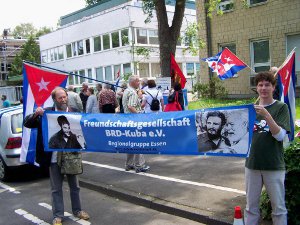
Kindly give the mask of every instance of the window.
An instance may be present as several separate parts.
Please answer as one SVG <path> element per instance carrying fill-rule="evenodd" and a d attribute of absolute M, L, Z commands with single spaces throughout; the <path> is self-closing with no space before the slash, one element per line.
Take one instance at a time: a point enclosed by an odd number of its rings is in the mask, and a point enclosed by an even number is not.
<path fill-rule="evenodd" d="M 288 35 L 286 40 L 287 42 L 287 55 L 296 47 L 295 51 L 296 53 L 295 67 L 296 75 L 296 85 L 299 86 L 300 86 L 300 61 L 298 60 L 300 57 L 300 34 L 296 34 L 294 35 Z"/>
<path fill-rule="evenodd" d="M 269 41 L 270 40 L 261 40 L 257 41 L 252 41 L 251 44 L 250 48 L 251 52 L 251 66 L 256 73 L 260 72 L 261 71 L 268 71 L 270 68 L 270 64 L 271 64 L 270 60 Z M 250 84 L 251 86 L 255 86 L 254 81 L 254 76 L 253 76 L 251 77 L 250 78 Z"/>
<path fill-rule="evenodd" d="M 67 57 L 68 58 L 72 57 L 72 53 L 71 44 L 67 44 L 69 45 L 66 45 L 66 49 Z"/>
<path fill-rule="evenodd" d="M 108 34 L 104 35 L 103 36 L 103 50 L 111 49 L 110 48 L 110 35 Z"/>
<path fill-rule="evenodd" d="M 233 53 L 236 54 L 236 44 L 234 43 L 231 43 L 227 44 L 220 44 L 219 48 L 220 46 L 220 51 L 224 50 L 226 47 Z"/>
<path fill-rule="evenodd" d="M 121 33 L 121 38 L 122 46 L 130 45 L 129 44 L 129 42 L 128 29 L 124 29 L 126 30 L 122 30 Z"/>
<path fill-rule="evenodd" d="M 57 61 L 58 59 L 58 48 L 55 48 L 54 51 L 54 60 Z"/>
<path fill-rule="evenodd" d="M 88 78 L 92 78 L 92 69 L 89 69 L 87 70 Z M 92 83 L 92 80 L 88 79 L 88 82 L 91 83 Z"/>
<path fill-rule="evenodd" d="M 5 70 L 5 64 L 3 63 L 1 63 L 1 71 L 4 72 Z"/>
<path fill-rule="evenodd" d="M 79 77 L 74 75 L 73 74 L 74 84 L 79 84 Z M 78 71 L 74 71 L 74 74 L 78 74 Z"/>
<path fill-rule="evenodd" d="M 111 34 L 112 40 L 112 48 L 115 48 L 120 47 L 119 36 L 119 32 L 115 32 Z"/>
<path fill-rule="evenodd" d="M 89 54 L 90 52 L 90 40 L 88 39 L 85 40 L 86 54 Z"/>
<path fill-rule="evenodd" d="M 72 45 L 72 52 L 73 54 L 72 55 L 73 57 L 78 55 L 77 49 L 76 42 L 73 42 Z"/>
<path fill-rule="evenodd" d="M 103 68 L 101 67 L 97 68 L 96 69 L 96 79 L 100 81 L 101 81 L 105 80 L 103 78 Z"/>
<path fill-rule="evenodd" d="M 79 78 L 79 83 L 82 84 L 84 82 L 86 82 L 86 79 L 82 77 Z M 79 75 L 84 76 L 85 76 L 85 70 L 80 70 L 79 73 Z"/>
<path fill-rule="evenodd" d="M 138 29 L 136 30 L 137 32 L 137 43 L 143 44 L 147 44 L 147 30 L 145 29 Z"/>
<path fill-rule="evenodd" d="M 114 65 L 114 80 L 117 80 L 120 76 L 121 78 L 121 65 Z"/>
<path fill-rule="evenodd" d="M 131 69 L 131 64 L 129 63 L 125 64 L 123 64 L 123 72 L 124 74 L 128 74 L 132 72 Z"/>
<path fill-rule="evenodd" d="M 102 50 L 101 45 L 101 37 L 99 36 L 95 37 L 94 38 L 94 52 L 101 51 Z"/>
<path fill-rule="evenodd" d="M 224 11 L 222 12 L 232 11 L 234 7 L 234 5 L 233 0 L 221 0 L 221 2 L 219 4 L 219 10 Z"/>
<path fill-rule="evenodd" d="M 150 30 L 148 31 L 149 37 L 149 44 L 159 45 L 157 44 L 159 44 L 158 35 L 158 31 L 156 30 Z"/>
<path fill-rule="evenodd" d="M 161 72 L 160 65 L 159 63 L 151 63 L 151 77 L 159 77 Z"/>
<path fill-rule="evenodd" d="M 81 40 L 82 41 L 78 41 L 77 44 L 78 55 L 83 55 L 84 54 L 83 45 L 83 41 Z"/>
<path fill-rule="evenodd" d="M 268 1 L 266 0 L 248 0 L 248 4 L 251 5 L 259 4 L 260 3 L 264 3 Z"/>
<path fill-rule="evenodd" d="M 58 49 L 58 59 L 60 60 L 64 59 L 64 55 L 63 46 L 60 46 Z"/>
<path fill-rule="evenodd" d="M 47 63 L 47 51 L 42 51 L 41 54 L 41 62 L 43 63 Z"/>
<path fill-rule="evenodd" d="M 139 75 L 142 79 L 144 77 L 148 77 L 150 76 L 149 69 L 149 63 L 139 63 Z"/>
<path fill-rule="evenodd" d="M 52 49 L 50 51 L 51 57 L 51 61 L 52 63 L 55 59 L 54 56 L 54 49 Z"/>
<path fill-rule="evenodd" d="M 193 76 L 194 74 L 194 63 L 186 63 L 186 68 L 188 77 L 189 76 Z"/>
<path fill-rule="evenodd" d="M 73 75 L 69 75 L 68 78 L 68 83 L 69 85 L 73 85 L 74 83 L 74 76 Z"/>
<path fill-rule="evenodd" d="M 110 81 L 112 81 L 112 70 L 111 66 L 107 66 L 106 68 L 105 66 L 105 80 Z"/>

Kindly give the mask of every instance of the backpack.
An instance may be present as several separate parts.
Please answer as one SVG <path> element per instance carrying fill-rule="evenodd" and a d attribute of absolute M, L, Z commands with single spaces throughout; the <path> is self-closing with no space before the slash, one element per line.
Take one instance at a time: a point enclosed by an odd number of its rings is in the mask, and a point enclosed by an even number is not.
<path fill-rule="evenodd" d="M 153 97 L 147 90 L 146 93 L 147 93 L 152 97 L 152 101 L 151 104 L 150 104 L 147 102 L 150 106 L 150 109 L 153 111 L 159 111 L 160 107 L 160 102 L 157 98 L 159 90 L 157 93 L 156 97 Z"/>

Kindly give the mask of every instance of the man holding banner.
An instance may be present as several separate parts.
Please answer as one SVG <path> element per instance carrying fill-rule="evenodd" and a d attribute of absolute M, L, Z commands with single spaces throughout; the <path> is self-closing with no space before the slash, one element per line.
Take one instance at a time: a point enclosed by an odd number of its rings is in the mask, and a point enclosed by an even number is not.
<path fill-rule="evenodd" d="M 285 175 L 285 167 L 283 153 L 283 140 L 286 134 L 290 132 L 290 118 L 288 108 L 286 104 L 273 99 L 273 93 L 275 89 L 276 80 L 271 72 L 260 72 L 255 78 L 256 87 L 260 98 L 258 105 L 255 105 L 255 109 L 257 114 L 254 128 L 251 148 L 249 157 L 246 160 L 245 176 L 246 182 L 246 193 L 247 203 L 245 213 L 245 225 L 258 225 L 260 217 L 259 203 L 262 187 L 264 184 L 270 198 L 272 206 L 272 219 L 274 225 L 287 225 L 287 212 L 285 204 L 285 189 L 284 185 Z M 260 125 L 264 123 L 264 127 Z"/>
<path fill-rule="evenodd" d="M 67 92 L 61 87 L 57 87 L 52 91 L 51 95 L 54 102 L 54 107 L 47 108 L 44 110 L 42 107 L 38 107 L 35 112 L 25 117 L 24 122 L 24 126 L 28 128 L 38 128 L 37 140 L 36 149 L 37 149 L 36 156 L 36 162 L 43 166 L 50 168 L 50 178 L 52 197 L 53 225 L 62 225 L 62 219 L 64 216 L 64 207 L 62 186 L 63 182 L 64 174 L 61 173 L 62 154 L 55 151 L 53 152 L 45 152 L 44 148 L 42 132 L 42 118 L 45 110 L 55 111 L 66 112 L 70 112 L 76 110 L 68 107 L 68 101 Z M 71 201 L 73 214 L 79 218 L 87 220 L 89 216 L 86 212 L 81 210 L 81 203 L 79 195 L 80 188 L 78 183 L 78 179 L 76 174 L 66 174 L 70 190 Z M 72 166 L 70 162 L 69 166 Z"/>

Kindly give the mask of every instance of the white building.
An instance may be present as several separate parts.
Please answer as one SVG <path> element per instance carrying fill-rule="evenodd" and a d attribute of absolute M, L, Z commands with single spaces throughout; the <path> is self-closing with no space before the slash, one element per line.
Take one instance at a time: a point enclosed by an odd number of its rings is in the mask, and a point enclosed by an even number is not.
<path fill-rule="evenodd" d="M 131 73 L 135 73 L 141 77 L 156 77 L 160 75 L 157 23 L 156 15 L 154 15 L 150 23 L 145 24 L 146 15 L 143 13 L 141 1 L 135 0 L 111 0 L 109 1 L 104 1 L 92 7 L 88 7 L 65 16 L 61 17 L 61 28 L 53 32 L 40 37 L 41 60 L 43 65 L 101 80 L 114 82 L 119 71 L 121 75 Z M 193 56 L 188 52 L 183 53 L 184 45 L 183 41 L 179 41 L 176 53 L 176 60 L 189 81 L 187 87 L 190 88 L 191 80 L 191 75 L 195 75 L 200 71 L 199 57 Z M 184 31 L 188 24 L 196 21 L 195 1 L 187 1 L 184 20 L 183 18 L 182 32 L 184 36 Z M 93 82 L 82 78 L 70 76 L 68 82 L 71 84 L 79 85 L 83 82 Z M 167 8 L 169 21 L 171 22 L 174 14 L 174 6 L 168 5 Z M 149 49 L 150 53 L 149 57 L 137 54 L 136 49 L 143 50 L 143 48 Z"/>

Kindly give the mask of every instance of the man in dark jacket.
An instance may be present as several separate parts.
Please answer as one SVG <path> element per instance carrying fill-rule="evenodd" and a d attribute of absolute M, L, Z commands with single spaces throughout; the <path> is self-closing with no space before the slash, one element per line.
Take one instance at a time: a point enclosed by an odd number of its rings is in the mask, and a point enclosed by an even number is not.
<path fill-rule="evenodd" d="M 36 162 L 40 164 L 41 167 L 50 167 L 50 178 L 52 198 L 53 225 L 61 225 L 64 214 L 63 192 L 62 189 L 64 174 L 61 173 L 61 169 L 59 164 L 60 160 L 59 159 L 60 153 L 54 151 L 52 152 L 45 152 L 44 149 L 42 131 L 42 117 L 45 110 L 52 111 L 58 111 L 65 112 L 76 111 L 76 109 L 68 108 L 68 100 L 67 93 L 62 87 L 57 87 L 52 91 L 51 95 L 54 102 L 54 107 L 44 109 L 39 106 L 34 113 L 29 115 L 25 117 L 24 122 L 24 126 L 28 128 L 38 128 L 37 140 L 36 149 Z M 71 201 L 72 205 L 72 210 L 74 215 L 81 219 L 89 219 L 89 215 L 85 212 L 81 210 L 81 204 L 79 194 L 80 188 L 78 184 L 78 180 L 77 175 L 67 174 L 67 178 L 70 190 Z"/>
<path fill-rule="evenodd" d="M 70 128 L 70 124 L 66 117 L 67 116 L 62 115 L 57 118 L 58 123 L 61 128 L 61 130 L 56 133 L 50 138 L 49 143 L 49 148 L 58 149 L 81 149 L 82 147 L 78 141 L 76 135 L 71 132 Z"/>

